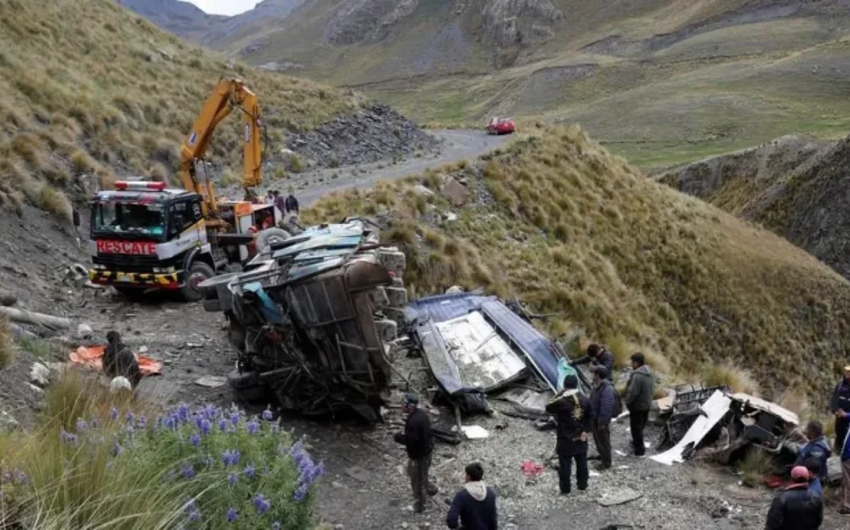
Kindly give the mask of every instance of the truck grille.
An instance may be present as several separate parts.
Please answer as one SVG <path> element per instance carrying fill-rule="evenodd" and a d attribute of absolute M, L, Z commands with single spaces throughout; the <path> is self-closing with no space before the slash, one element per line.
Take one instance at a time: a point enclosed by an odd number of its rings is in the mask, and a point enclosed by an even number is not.
<path fill-rule="evenodd" d="M 169 266 L 157 260 L 159 259 L 155 256 L 121 255 L 122 254 L 103 254 L 93 257 L 93 263 L 97 265 L 101 265 L 105 266 L 111 270 L 115 270 L 121 272 L 152 272 L 153 267 L 162 267 Z"/>

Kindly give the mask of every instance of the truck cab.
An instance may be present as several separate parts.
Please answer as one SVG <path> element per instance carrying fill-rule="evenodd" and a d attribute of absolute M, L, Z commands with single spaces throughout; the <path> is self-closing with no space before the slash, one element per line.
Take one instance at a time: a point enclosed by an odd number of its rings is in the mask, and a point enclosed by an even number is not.
<path fill-rule="evenodd" d="M 89 275 L 93 283 L 112 286 L 125 295 L 138 295 L 150 289 L 179 291 L 187 301 L 197 301 L 203 298 L 197 286 L 230 265 L 243 263 L 251 257 L 256 228 L 268 216 L 273 226 L 281 216 L 272 205 L 255 205 L 245 202 L 223 203 L 222 213 L 233 218 L 224 220 L 224 228 L 210 230 L 203 215 L 202 198 L 199 194 L 181 189 L 170 189 L 164 182 L 118 181 L 114 190 L 97 192 L 91 203 L 90 253 L 93 265 Z"/>

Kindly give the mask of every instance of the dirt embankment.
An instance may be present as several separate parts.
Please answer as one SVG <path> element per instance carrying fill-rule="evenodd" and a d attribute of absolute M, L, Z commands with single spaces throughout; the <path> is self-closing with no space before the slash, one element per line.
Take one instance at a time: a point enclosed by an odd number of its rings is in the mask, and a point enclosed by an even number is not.
<path fill-rule="evenodd" d="M 826 142 L 799 136 L 787 136 L 754 148 L 708 159 L 658 175 L 659 180 L 682 191 L 699 197 L 745 219 L 761 224 L 807 251 L 836 270 L 850 280 L 850 255 L 846 243 L 850 234 L 850 200 L 846 191 L 850 188 L 850 138 L 835 142 Z"/>

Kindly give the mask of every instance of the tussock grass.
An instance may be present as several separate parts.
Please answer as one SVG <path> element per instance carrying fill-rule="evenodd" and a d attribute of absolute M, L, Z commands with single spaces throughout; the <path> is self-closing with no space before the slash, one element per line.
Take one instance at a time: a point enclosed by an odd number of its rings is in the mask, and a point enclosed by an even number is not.
<path fill-rule="evenodd" d="M 38 194 L 37 205 L 44 210 L 54 214 L 67 220 L 71 219 L 71 206 L 70 202 L 64 193 L 54 188 L 48 184 L 43 184 Z"/>
<path fill-rule="evenodd" d="M 734 392 L 741 392 L 753 395 L 758 395 L 759 391 L 758 383 L 754 380 L 749 371 L 740 368 L 728 363 L 722 364 L 708 364 L 702 371 L 701 376 L 701 380 L 709 386 L 727 386 Z"/>
<path fill-rule="evenodd" d="M 0 369 L 10 366 L 14 360 L 14 354 L 11 337 L 11 331 L 9 327 L 9 323 L 7 317 L 0 317 Z"/>
<path fill-rule="evenodd" d="M 743 483 L 748 486 L 753 488 L 761 486 L 767 476 L 774 472 L 774 466 L 771 455 L 755 448 L 750 450 L 741 462 L 739 469 L 741 473 Z"/>
<path fill-rule="evenodd" d="M 352 98 L 343 98 L 337 91 L 297 79 L 252 69 L 184 43 L 109 0 L 55 2 L 50 0 L 0 0 L 0 161 L 0 200 L 11 207 L 25 197 L 50 210 L 63 205 L 54 195 L 43 201 L 24 190 L 39 189 L 45 182 L 61 190 L 70 182 L 70 174 L 95 173 L 105 187 L 115 180 L 115 173 L 145 175 L 164 180 L 175 170 L 179 160 L 179 145 L 212 87 L 220 77 L 242 77 L 259 96 L 270 137 L 281 138 L 286 131 L 308 129 L 354 106 Z M 241 127 L 238 112 L 218 128 L 207 157 L 221 165 L 241 168 Z"/>
<path fill-rule="evenodd" d="M 771 233 L 753 227 L 716 208 L 650 180 L 620 158 L 610 155 L 578 128 L 551 128 L 523 137 L 465 169 L 474 201 L 480 193 L 487 199 L 467 205 L 458 221 L 444 226 L 424 226 L 425 219 L 405 192 L 382 186 L 372 192 L 339 193 L 322 200 L 304 216 L 310 221 L 335 220 L 362 212 L 379 197 L 393 207 L 377 206 L 377 211 L 389 214 L 391 226 L 381 237 L 401 247 L 408 256 L 406 283 L 417 294 L 436 293 L 456 284 L 468 288 L 481 287 L 500 296 L 518 296 L 541 313 L 562 312 L 563 320 L 595 340 L 613 342 L 620 366 L 633 351 L 643 351 L 656 370 L 680 375 L 681 379 L 701 378 L 705 369 L 713 377 L 742 390 L 755 390 L 740 368 L 748 369 L 768 400 L 791 387 L 811 389 L 812 402 L 819 405 L 826 399 L 818 383 L 833 379 L 843 363 L 833 352 L 846 350 L 850 312 L 850 284 L 815 259 Z M 443 235 L 443 249 L 431 245 L 422 235 L 424 227 Z M 437 210 L 450 208 L 438 194 L 433 203 Z M 440 176 L 430 173 L 421 178 L 424 183 L 439 181 Z M 446 251 L 445 241 L 453 241 L 451 254 Z M 800 357 L 815 361 L 800 364 Z"/>

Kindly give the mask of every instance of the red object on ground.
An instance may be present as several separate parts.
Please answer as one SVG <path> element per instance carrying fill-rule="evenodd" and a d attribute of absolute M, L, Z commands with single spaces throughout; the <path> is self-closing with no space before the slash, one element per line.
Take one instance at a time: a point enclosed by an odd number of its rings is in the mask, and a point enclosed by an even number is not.
<path fill-rule="evenodd" d="M 524 461 L 521 466 L 522 473 L 529 479 L 534 478 L 543 473 L 544 467 L 540 464 L 538 464 L 532 461 Z"/>
<path fill-rule="evenodd" d="M 764 485 L 770 488 L 775 489 L 781 488 L 785 486 L 785 482 L 782 477 L 776 475 L 772 475 L 764 478 Z"/>
<path fill-rule="evenodd" d="M 69 354 L 69 359 L 72 364 L 77 364 L 89 368 L 97 370 L 102 370 L 102 359 L 105 353 L 106 346 L 98 346 L 88 347 L 80 346 L 77 350 L 73 351 Z M 162 363 L 145 356 L 135 354 L 142 376 L 161 375 L 163 366 Z"/>
<path fill-rule="evenodd" d="M 509 118 L 505 118 L 493 117 L 487 127 L 488 133 L 498 135 L 515 133 L 515 124 L 513 120 Z"/>

